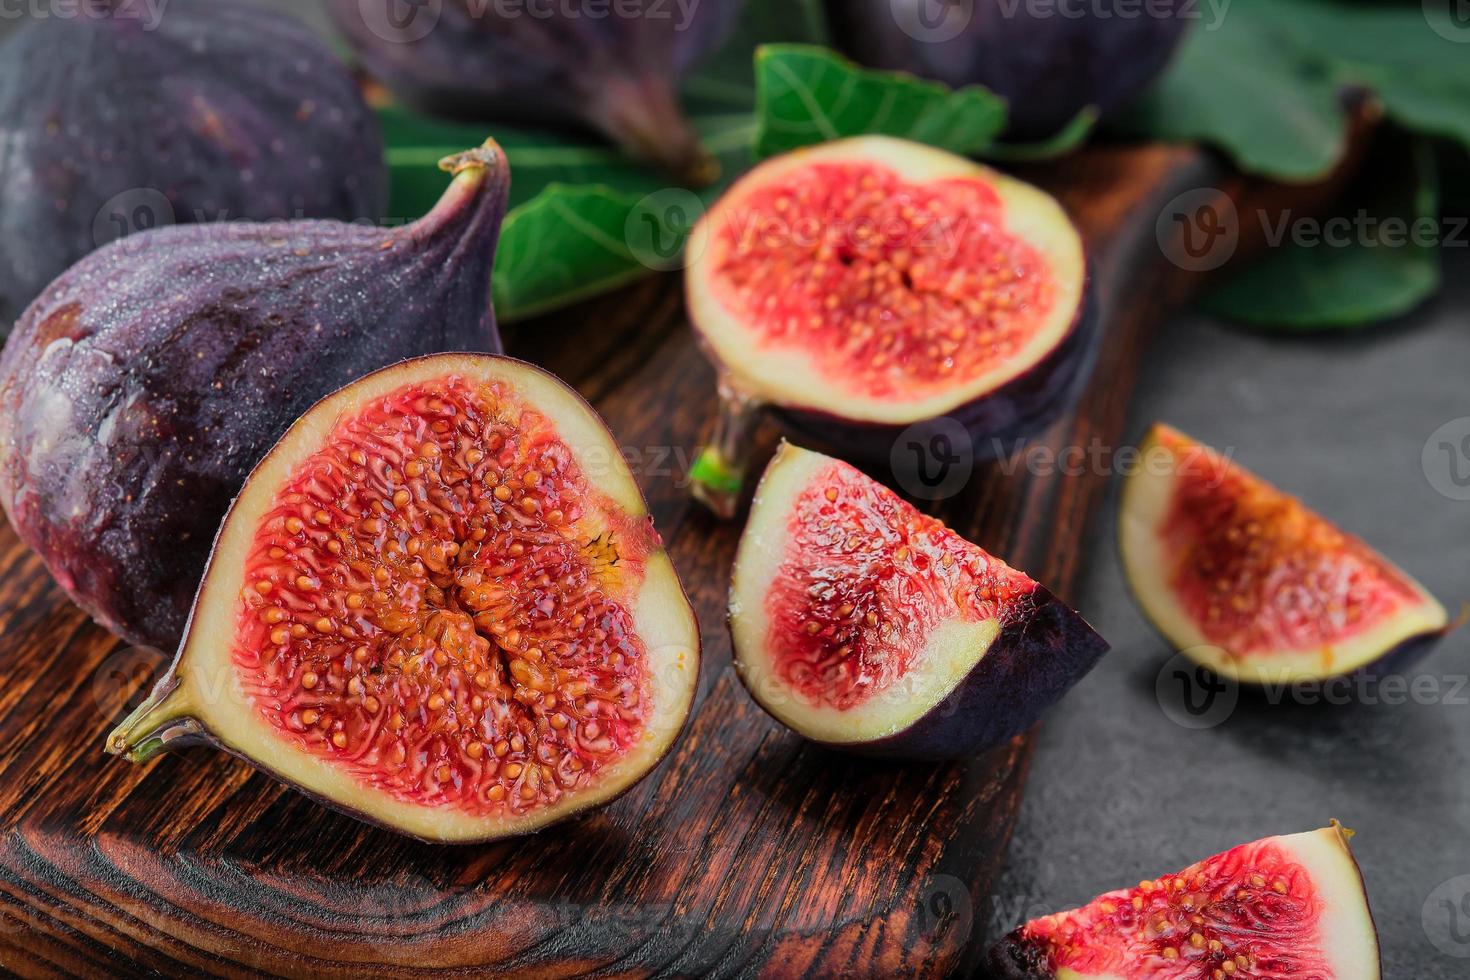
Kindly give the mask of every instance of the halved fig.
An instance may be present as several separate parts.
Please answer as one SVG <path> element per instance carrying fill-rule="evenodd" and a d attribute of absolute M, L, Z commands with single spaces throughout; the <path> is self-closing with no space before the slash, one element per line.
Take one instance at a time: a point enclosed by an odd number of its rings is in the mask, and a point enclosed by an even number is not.
<path fill-rule="evenodd" d="M 1102 895 L 1085 907 L 1033 920 L 1009 935 L 989 952 L 986 975 L 999 980 L 1215 980 L 1222 978 L 1293 980 L 1378 980 L 1381 968 L 1377 935 L 1360 870 L 1347 844 L 1351 834 L 1336 823 L 1319 831 L 1261 839 L 1203 860 L 1182 871 Z"/>
<path fill-rule="evenodd" d="M 948 759 L 982 752 L 1030 728 L 1107 651 L 1107 645 L 1081 617 L 1033 580 L 955 534 L 849 464 L 783 443 L 762 479 L 737 556 L 728 604 L 737 673 L 756 700 L 777 720 L 808 739 L 862 754 L 914 759 Z"/>
<path fill-rule="evenodd" d="M 732 514 L 749 461 L 751 424 L 761 407 L 773 407 L 792 425 L 848 456 L 887 461 L 897 434 L 916 424 L 951 418 L 966 427 L 981 453 L 997 453 L 1048 424 L 1075 396 L 1094 352 L 1095 330 L 1081 236 L 1055 200 L 1031 186 L 933 147 L 886 137 L 861 137 L 805 149 L 770 160 L 743 177 L 698 223 L 688 244 L 687 293 L 691 322 L 721 377 L 722 411 L 712 443 L 695 468 L 695 493 L 719 513 Z"/>
<path fill-rule="evenodd" d="M 251 475 L 220 531 L 179 655 L 150 697 L 108 738 L 108 751 L 142 763 L 161 751 L 204 738 L 342 811 L 418 838 L 446 842 L 484 840 L 529 832 L 616 797 L 649 772 L 670 747 L 689 714 L 698 668 L 699 635 L 694 616 L 633 479 L 602 422 L 576 394 L 540 369 L 496 355 L 430 356 L 383 369 L 327 397 L 295 424 Z"/>
<path fill-rule="evenodd" d="M 1428 591 L 1364 543 L 1217 452 L 1164 425 L 1156 425 L 1140 448 L 1140 464 L 1126 482 L 1120 518 L 1120 544 L 1126 573 L 1139 604 L 1163 635 L 1181 652 L 1220 675 L 1245 683 L 1274 684 L 1343 676 L 1370 666 L 1383 670 L 1400 669 L 1425 652 L 1447 631 L 1447 612 Z"/>

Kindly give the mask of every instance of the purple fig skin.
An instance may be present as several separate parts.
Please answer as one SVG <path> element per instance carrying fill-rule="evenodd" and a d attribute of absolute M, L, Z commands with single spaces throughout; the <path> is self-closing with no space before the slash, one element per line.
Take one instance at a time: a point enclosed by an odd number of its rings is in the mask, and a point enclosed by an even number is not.
<path fill-rule="evenodd" d="M 1041 9 L 1005 0 L 977 0 L 952 5 L 958 34 L 935 15 L 945 7 L 934 0 L 826 0 L 827 13 L 840 48 L 860 62 L 874 68 L 905 71 L 957 87 L 978 83 L 1006 99 L 1010 108 L 1008 137 L 1037 140 L 1057 133 L 1086 107 L 1095 105 L 1105 118 L 1140 94 L 1164 70 L 1196 13 L 1184 0 L 1167 0 L 1144 6 L 1105 2 L 1083 5 L 1079 15 L 1064 14 L 1058 5 Z"/>
<path fill-rule="evenodd" d="M 490 275 L 510 181 L 503 154 L 493 143 L 444 162 L 457 175 L 440 204 L 419 222 L 393 229 L 326 221 L 175 226 L 133 236 L 93 253 L 51 285 L 23 316 L 0 358 L 0 502 L 22 540 L 40 555 L 59 584 L 99 623 L 130 642 L 167 650 L 177 647 L 219 523 L 254 465 L 304 411 L 326 394 L 379 368 L 419 355 L 452 351 L 501 352 L 492 305 Z"/>
<path fill-rule="evenodd" d="M 993 645 L 946 698 L 908 728 L 876 741 L 831 746 L 851 753 L 874 757 L 921 761 L 941 761 L 979 755 L 1027 731 L 1102 659 L 1111 647 L 1082 617 L 1038 584 L 1027 609 L 1008 620 Z"/>
<path fill-rule="evenodd" d="M 1054 980 L 1055 974 L 1047 965 L 1048 953 L 1044 944 L 1037 940 L 1025 936 L 1021 929 L 1017 929 L 992 947 L 986 957 L 981 975 L 992 980 Z"/>
<path fill-rule="evenodd" d="M 194 221 L 318 218 L 379 220 L 386 209 L 388 178 L 377 121 L 350 75 L 321 41 L 296 20 L 243 1 L 171 0 L 154 16 L 145 4 L 89 3 L 86 15 L 34 19 L 0 45 L 0 132 L 7 137 L 0 158 L 0 336 L 45 286 L 84 256 L 126 233 Z"/>
<path fill-rule="evenodd" d="M 1072 328 L 1040 362 L 1003 386 L 932 421 L 935 435 L 952 430 L 952 423 L 958 422 L 970 436 L 973 458 L 983 460 L 1007 455 L 1026 439 L 1045 431 L 1057 418 L 1076 403 L 1090 379 L 1099 353 L 1102 331 L 1098 305 L 1090 276 Z M 782 407 L 775 412 L 789 427 L 832 449 L 835 455 L 879 465 L 890 463 L 901 434 L 927 443 L 926 423 L 906 426 L 861 423 L 817 411 Z"/>
<path fill-rule="evenodd" d="M 402 99 L 424 110 L 444 117 L 477 120 L 491 118 L 540 124 L 581 125 L 603 132 L 638 157 L 659 163 L 679 178 L 705 183 L 715 175 L 694 131 L 678 106 L 677 83 L 692 66 L 722 41 L 742 9 L 745 0 L 700 0 L 692 6 L 658 0 L 630 0 L 597 14 L 580 4 L 535 3 L 509 4 L 453 0 L 418 8 L 414 16 L 403 17 L 401 0 L 329 0 L 328 9 L 368 70 Z"/>

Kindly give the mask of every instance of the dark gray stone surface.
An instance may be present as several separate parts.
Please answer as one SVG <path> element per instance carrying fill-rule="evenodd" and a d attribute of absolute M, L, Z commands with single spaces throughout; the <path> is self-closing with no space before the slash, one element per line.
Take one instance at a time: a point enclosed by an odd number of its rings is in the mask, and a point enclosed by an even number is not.
<path fill-rule="evenodd" d="M 1078 605 L 1115 649 L 1047 720 L 1006 872 L 989 905 L 975 911 L 993 937 L 1032 916 L 1060 910 L 1252 839 L 1319 828 L 1335 817 L 1360 834 L 1354 842 L 1381 934 L 1386 978 L 1421 980 L 1470 977 L 1470 685 L 1470 630 L 1452 636 L 1407 676 L 1426 676 L 1436 695 L 1390 705 L 1391 687 L 1367 690 L 1380 704 L 1310 705 L 1243 698 L 1220 726 L 1194 731 L 1169 720 L 1154 687 L 1172 652 L 1144 620 L 1124 582 L 1115 542 L 1117 480 L 1094 534 Z M 1455 486 L 1447 454 L 1426 473 L 1424 444 L 1445 423 L 1470 416 L 1470 254 L 1451 255 L 1446 294 L 1406 321 L 1357 336 L 1283 339 L 1238 332 L 1201 316 L 1174 322 L 1149 356 L 1129 429 L 1133 441 L 1155 420 L 1164 420 L 1221 449 L 1378 547 L 1426 584 L 1454 614 L 1470 596 L 1470 504 L 1434 489 Z M 1470 458 L 1461 458 L 1459 477 L 1470 478 Z"/>

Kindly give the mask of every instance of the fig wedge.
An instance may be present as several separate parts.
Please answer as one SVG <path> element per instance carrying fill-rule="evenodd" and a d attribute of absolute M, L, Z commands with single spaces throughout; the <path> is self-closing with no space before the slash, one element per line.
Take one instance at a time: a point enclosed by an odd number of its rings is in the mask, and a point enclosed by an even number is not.
<path fill-rule="evenodd" d="M 480 841 L 527 833 L 614 799 L 648 773 L 667 752 L 689 715 L 698 672 L 698 624 L 631 475 L 600 419 L 574 392 L 542 370 L 501 356 L 460 354 L 424 357 L 377 372 L 322 400 L 295 424 L 252 473 L 222 526 L 178 656 L 151 696 L 108 738 L 107 750 L 137 762 L 203 738 L 352 816 L 431 842 Z"/>
<path fill-rule="evenodd" d="M 994 980 L 1213 980 L 1220 977 L 1267 978 L 1274 980 L 1379 980 L 1381 973 L 1379 943 L 1361 872 L 1348 846 L 1351 833 L 1336 823 L 1316 832 L 1262 839 L 1208 858 L 1181 871 L 1103 895 L 1086 906 L 1029 922 L 1004 939 L 990 953 L 984 974 Z"/>
<path fill-rule="evenodd" d="M 757 702 L 779 721 L 805 738 L 858 754 L 925 760 L 947 759 L 979 753 L 1025 731 L 1097 663 L 1108 647 L 1084 620 L 1037 583 L 925 515 L 851 465 L 784 443 L 762 479 L 738 553 L 728 605 L 737 673 Z"/>
<path fill-rule="evenodd" d="M 1250 684 L 1277 684 L 1344 676 L 1363 670 L 1400 670 L 1428 651 L 1448 630 L 1447 611 L 1426 589 L 1365 544 L 1218 452 L 1165 425 L 1157 425 L 1140 448 L 1141 465 L 1129 477 L 1122 498 L 1119 531 L 1124 568 L 1137 601 L 1162 634 L 1182 653 L 1223 677 Z"/>

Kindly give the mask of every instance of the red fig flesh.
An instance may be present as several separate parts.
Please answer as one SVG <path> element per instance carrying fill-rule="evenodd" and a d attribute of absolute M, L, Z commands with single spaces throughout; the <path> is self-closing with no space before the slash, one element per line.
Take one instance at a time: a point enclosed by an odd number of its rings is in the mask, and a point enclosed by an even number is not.
<path fill-rule="evenodd" d="M 528 832 L 612 799 L 647 773 L 667 751 L 689 714 L 698 669 L 698 627 L 633 479 L 600 419 L 575 393 L 541 370 L 499 356 L 443 355 L 404 362 L 348 386 L 312 408 L 254 470 L 221 529 L 179 656 L 152 696 L 110 737 L 108 750 L 140 762 L 184 739 L 203 736 L 348 813 L 421 838 L 445 841 L 481 840 Z"/>
<path fill-rule="evenodd" d="M 1084 907 L 1031 921 L 998 944 L 987 959 L 987 975 L 1000 980 L 1213 980 L 1223 977 L 1281 980 L 1378 980 L 1380 973 L 1379 943 L 1360 871 L 1348 847 L 1349 834 L 1336 825 L 1314 832 L 1269 838 L 1236 847 L 1178 872 L 1103 895 Z"/>
<path fill-rule="evenodd" d="M 675 176 L 692 183 L 706 183 L 715 176 L 715 167 L 679 104 L 678 83 L 686 72 L 721 41 L 743 7 L 743 0 L 704 0 L 684 5 L 653 0 L 626 0 L 600 11 L 585 5 L 449 0 L 411 8 L 397 0 L 334 0 L 328 5 L 338 25 L 371 72 L 402 98 L 429 112 L 457 118 L 582 124 L 600 130 L 636 157 L 659 163 Z"/>
<path fill-rule="evenodd" d="M 1394 667 L 1427 650 L 1447 629 L 1447 612 L 1424 588 L 1366 545 L 1224 456 L 1169 427 L 1156 426 L 1140 449 L 1142 463 L 1127 482 L 1120 519 L 1120 540 L 1125 569 L 1139 603 L 1161 632 L 1182 652 L 1223 676 L 1249 683 L 1280 683 L 1345 675 L 1371 665 Z"/>
<path fill-rule="evenodd" d="M 1024 731 L 1094 665 L 1108 647 L 1089 626 L 1038 584 L 925 515 L 848 464 L 784 444 L 762 480 L 738 554 L 730 596 L 730 623 L 739 675 L 758 702 L 779 721 L 808 738 L 850 751 L 907 758 L 949 758 L 980 752 Z"/>
<path fill-rule="evenodd" d="M 446 161 L 456 175 L 442 202 L 421 221 L 392 230 L 326 221 L 176 226 L 130 237 L 89 256 L 51 286 L 24 316 L 0 358 L 0 501 L 22 540 L 39 553 L 61 586 L 103 625 L 132 642 L 169 650 L 176 647 L 218 524 L 250 469 L 306 408 L 343 384 L 403 358 L 449 350 L 500 350 L 490 298 L 490 272 L 507 197 L 508 173 L 502 153 L 492 144 Z"/>
<path fill-rule="evenodd" d="M 956 419 L 978 440 L 1015 441 L 1042 426 L 1073 398 L 1093 345 L 1082 240 L 1055 200 L 1034 188 L 940 150 L 886 137 L 866 137 L 833 143 L 770 160 L 740 180 L 695 228 L 688 247 L 687 291 L 691 321 L 720 373 L 726 397 L 725 414 L 703 466 L 738 483 L 746 462 L 745 428 L 753 407 L 771 405 L 789 422 L 851 455 L 887 459 L 895 437 L 903 428 L 945 417 Z M 725 513 L 733 508 L 710 480 L 703 483 L 704 498 Z"/>

